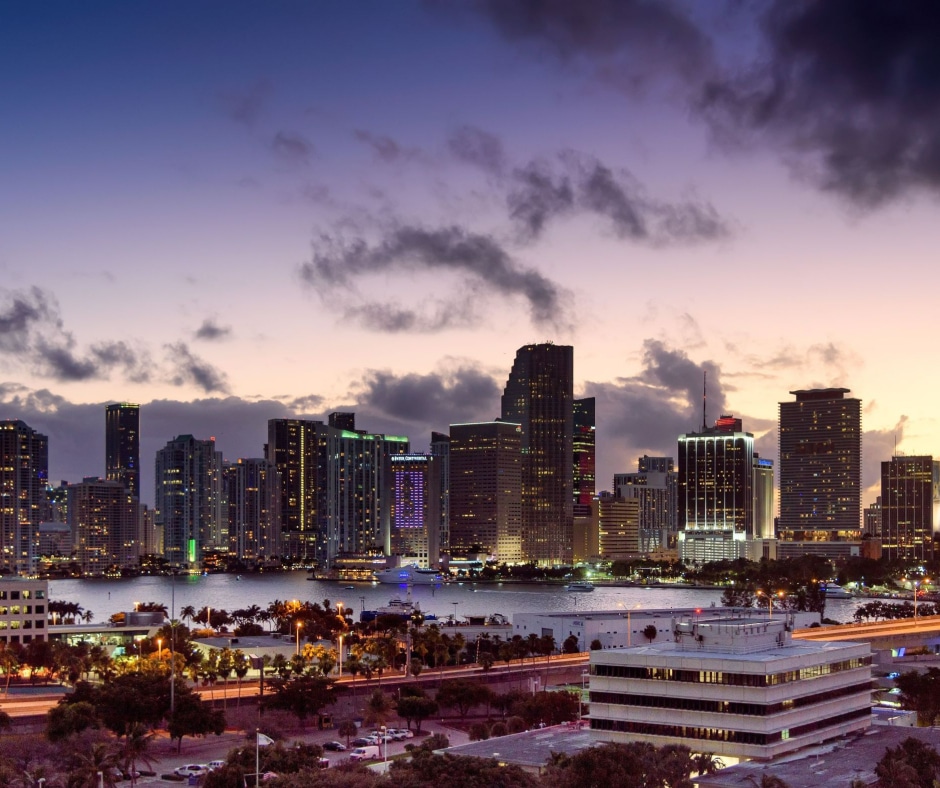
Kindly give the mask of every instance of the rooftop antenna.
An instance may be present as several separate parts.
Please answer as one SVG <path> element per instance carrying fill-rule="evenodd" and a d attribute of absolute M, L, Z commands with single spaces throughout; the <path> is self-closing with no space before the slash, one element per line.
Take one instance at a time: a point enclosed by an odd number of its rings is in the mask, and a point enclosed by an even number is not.
<path fill-rule="evenodd" d="M 707 428 L 707 370 L 703 370 L 703 398 L 702 402 L 703 410 L 703 416 L 702 429 L 704 432 Z"/>

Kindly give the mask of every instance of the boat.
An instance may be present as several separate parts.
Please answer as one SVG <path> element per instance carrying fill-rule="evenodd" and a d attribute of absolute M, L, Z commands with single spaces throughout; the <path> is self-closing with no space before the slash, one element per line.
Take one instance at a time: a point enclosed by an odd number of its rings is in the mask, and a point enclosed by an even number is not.
<path fill-rule="evenodd" d="M 392 615 L 397 616 L 403 619 L 409 619 L 416 615 L 420 615 L 424 620 L 429 621 L 436 620 L 436 616 L 429 614 L 425 614 L 421 609 L 418 603 L 398 598 L 394 598 L 390 600 L 388 605 L 372 610 L 362 612 L 360 616 L 360 621 L 366 623 L 373 620 L 381 615 Z"/>
<path fill-rule="evenodd" d="M 421 585 L 435 585 L 443 582 L 441 574 L 437 570 L 421 568 L 415 565 L 407 565 L 409 566 L 393 567 L 377 572 L 376 576 L 377 582 L 383 583 Z"/>
<path fill-rule="evenodd" d="M 595 590 L 594 584 L 589 581 L 573 581 L 565 586 L 566 591 L 573 592 L 591 592 Z"/>
<path fill-rule="evenodd" d="M 853 598 L 854 595 L 839 585 L 834 583 L 825 584 L 825 596 L 829 599 L 846 599 Z"/>

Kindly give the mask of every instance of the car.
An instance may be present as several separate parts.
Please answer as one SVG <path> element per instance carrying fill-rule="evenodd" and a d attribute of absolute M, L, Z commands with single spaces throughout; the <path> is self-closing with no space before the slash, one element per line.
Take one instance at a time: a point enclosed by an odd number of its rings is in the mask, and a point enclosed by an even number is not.
<path fill-rule="evenodd" d="M 341 752 L 345 751 L 347 749 L 345 745 L 338 741 L 329 741 L 323 744 L 323 749 L 328 751 Z"/>
<path fill-rule="evenodd" d="M 406 738 L 403 731 L 399 729 L 390 728 L 387 732 L 388 737 L 390 741 L 400 741 Z"/>
<path fill-rule="evenodd" d="M 184 777 L 195 776 L 202 776 L 208 773 L 209 770 L 206 765 L 200 764 L 188 764 L 176 768 L 174 772 L 176 775 Z"/>
<path fill-rule="evenodd" d="M 402 739 L 409 739 L 414 738 L 414 732 L 407 728 L 405 729 L 397 729 L 398 733 L 401 735 Z"/>
<path fill-rule="evenodd" d="M 221 768 L 225 767 L 227 762 L 224 760 L 214 760 L 209 762 L 206 766 L 209 771 L 214 771 Z"/>
<path fill-rule="evenodd" d="M 366 737 L 358 737 L 360 738 L 353 739 L 351 743 L 353 747 L 361 747 L 369 745 L 373 743 Z"/>

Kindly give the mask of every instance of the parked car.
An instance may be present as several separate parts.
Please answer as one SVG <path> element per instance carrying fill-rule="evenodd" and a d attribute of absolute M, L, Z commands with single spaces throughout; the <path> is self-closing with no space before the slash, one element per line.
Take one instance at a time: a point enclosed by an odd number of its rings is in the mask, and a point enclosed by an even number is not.
<path fill-rule="evenodd" d="M 369 745 L 373 743 L 369 738 L 365 737 L 358 737 L 360 738 L 353 739 L 351 743 L 353 747 L 360 747 Z"/>
<path fill-rule="evenodd" d="M 324 750 L 338 752 L 342 752 L 347 749 L 345 745 L 338 741 L 327 741 L 323 746 Z"/>
<path fill-rule="evenodd" d="M 405 729 L 397 729 L 398 733 L 401 735 L 402 739 L 410 739 L 414 737 L 414 732 L 407 728 Z"/>
<path fill-rule="evenodd" d="M 209 771 L 213 771 L 222 768 L 228 763 L 224 760 L 214 760 L 206 764 Z"/>
<path fill-rule="evenodd" d="M 200 764 L 189 764 L 183 766 L 177 767 L 174 771 L 175 774 L 183 777 L 196 776 L 202 776 L 208 773 L 209 770 L 206 765 Z"/>
<path fill-rule="evenodd" d="M 350 760 L 356 761 L 371 760 L 377 760 L 380 756 L 379 747 L 374 745 L 369 746 L 364 746 L 355 748 L 350 755 Z"/>

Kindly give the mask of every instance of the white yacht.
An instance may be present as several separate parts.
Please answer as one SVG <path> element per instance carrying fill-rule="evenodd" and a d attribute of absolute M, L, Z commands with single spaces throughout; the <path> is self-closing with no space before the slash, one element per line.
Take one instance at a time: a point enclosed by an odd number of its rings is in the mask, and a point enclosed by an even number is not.
<path fill-rule="evenodd" d="M 415 565 L 392 567 L 375 573 L 377 581 L 381 583 L 421 585 L 435 585 L 444 582 L 438 570 L 421 568 Z"/>
<path fill-rule="evenodd" d="M 589 581 L 573 581 L 565 586 L 565 589 L 570 592 L 591 592 L 595 590 L 595 587 L 593 583 Z"/>

